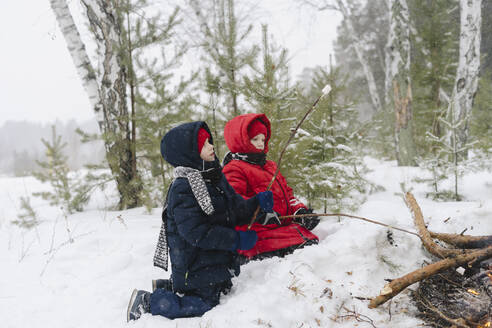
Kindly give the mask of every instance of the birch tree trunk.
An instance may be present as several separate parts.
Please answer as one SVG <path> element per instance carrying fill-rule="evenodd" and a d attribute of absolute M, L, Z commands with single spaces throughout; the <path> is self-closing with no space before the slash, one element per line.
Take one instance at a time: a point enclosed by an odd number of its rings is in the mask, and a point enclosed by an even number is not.
<path fill-rule="evenodd" d="M 101 98 L 99 94 L 99 88 L 94 69 L 87 54 L 86 49 L 76 25 L 75 24 L 66 0 L 50 0 L 50 4 L 62 33 L 67 44 L 67 47 L 74 63 L 77 72 L 82 80 L 83 86 L 87 93 L 92 107 L 97 116 L 97 120 L 100 126 L 101 126 L 103 119 Z"/>
<path fill-rule="evenodd" d="M 138 206 L 140 202 L 139 195 L 138 173 L 132 174 L 131 136 L 129 126 L 129 118 L 126 99 L 126 70 L 119 52 L 123 51 L 121 45 L 121 27 L 116 14 L 113 0 L 81 0 L 97 43 L 99 61 L 98 74 L 95 73 L 68 7 L 66 0 L 49 0 L 75 65 L 84 85 L 96 115 L 100 130 L 103 136 L 108 164 L 115 179 L 120 196 L 120 202 L 119 206 L 121 209 Z"/>
<path fill-rule="evenodd" d="M 410 52 L 410 19 L 408 6 L 406 0 L 389 0 L 390 15 L 389 19 L 390 25 L 386 59 L 386 73 L 385 90 L 389 105 L 392 102 L 395 114 L 395 125 L 394 130 L 396 158 L 399 166 L 411 166 L 415 165 L 416 148 L 413 135 L 412 90 L 410 74 L 410 65 L 411 61 Z"/>
<path fill-rule="evenodd" d="M 466 142 L 467 144 L 469 133 L 469 118 L 478 86 L 478 79 L 480 64 L 481 23 L 481 8 L 482 0 L 460 0 L 460 28 L 459 59 L 457 72 L 450 107 L 451 123 L 456 126 L 456 148 L 461 157 L 467 158 Z"/>
<path fill-rule="evenodd" d="M 345 20 L 356 55 L 363 69 L 365 75 L 374 112 L 378 112 L 381 108 L 381 103 L 380 98 L 374 76 L 368 60 L 364 53 L 363 46 L 357 33 L 355 30 L 353 22 L 353 15 L 345 5 L 343 0 L 337 0 L 336 2 L 339 10 L 342 14 L 344 16 Z"/>

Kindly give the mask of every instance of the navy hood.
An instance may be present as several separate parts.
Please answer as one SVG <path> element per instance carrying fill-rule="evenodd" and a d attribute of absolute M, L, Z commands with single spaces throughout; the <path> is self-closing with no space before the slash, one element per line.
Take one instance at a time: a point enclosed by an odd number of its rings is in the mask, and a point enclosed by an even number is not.
<path fill-rule="evenodd" d="M 198 121 L 196 122 L 184 123 L 172 129 L 164 135 L 161 141 L 161 154 L 166 161 L 174 167 L 181 166 L 189 167 L 200 170 L 210 168 L 217 165 L 218 161 L 216 157 L 214 162 L 206 162 L 201 159 L 198 149 L 198 132 L 200 128 L 204 128 L 210 135 L 209 143 L 213 144 L 212 134 L 204 121 Z"/>

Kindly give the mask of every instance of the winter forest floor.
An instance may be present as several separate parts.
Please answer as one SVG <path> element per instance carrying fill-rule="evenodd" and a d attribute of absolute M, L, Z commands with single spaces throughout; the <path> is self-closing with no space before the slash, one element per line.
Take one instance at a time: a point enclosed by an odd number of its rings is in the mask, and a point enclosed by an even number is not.
<path fill-rule="evenodd" d="M 66 328 L 93 327 L 236 327 L 412 327 L 425 326 L 414 316 L 416 309 L 409 297 L 408 292 L 404 292 L 378 309 L 367 309 L 368 298 L 377 296 L 386 279 L 395 278 L 421 267 L 425 261 L 433 261 L 416 236 L 397 231 L 388 234 L 387 228 L 365 222 L 343 218 L 325 218 L 314 231 L 320 238 L 320 244 L 299 250 L 284 258 L 274 258 L 244 265 L 240 276 L 235 278 L 233 290 L 221 299 L 221 304 L 200 318 L 171 320 L 146 315 L 136 322 L 126 323 L 126 308 L 133 288 L 151 290 L 151 279 L 168 277 L 168 273 L 151 265 L 160 224 L 160 209 L 155 209 L 151 216 L 142 208 L 119 212 L 100 210 L 115 200 L 113 195 L 99 193 L 91 202 L 85 212 L 74 214 L 65 219 L 57 209 L 36 198 L 30 199 L 42 222 L 36 229 L 25 230 L 9 223 L 17 218 L 20 197 L 47 188 L 33 178 L 0 177 L 0 327 L 61 327 Z M 457 233 L 464 231 L 471 235 L 492 235 L 492 172 L 470 173 L 463 178 L 461 188 L 465 202 L 437 202 L 424 197 L 429 187 L 411 181 L 426 174 L 418 168 L 397 167 L 395 162 L 382 162 L 372 159 L 365 159 L 369 167 L 368 179 L 383 186 L 385 190 L 371 194 L 355 214 L 415 232 L 410 212 L 402 200 L 401 182 L 413 191 L 431 231 Z"/>

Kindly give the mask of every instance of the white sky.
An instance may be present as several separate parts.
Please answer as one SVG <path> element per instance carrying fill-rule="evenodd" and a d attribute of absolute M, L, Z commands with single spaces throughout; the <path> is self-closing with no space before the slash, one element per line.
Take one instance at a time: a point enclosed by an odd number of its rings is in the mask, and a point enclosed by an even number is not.
<path fill-rule="evenodd" d="M 75 70 L 64 40 L 47 0 L 0 0 L 0 125 L 9 120 L 25 120 L 41 122 L 52 122 L 58 119 L 65 121 L 71 119 L 83 121 L 93 117 L 87 97 Z M 264 9 L 256 27 L 259 32 L 260 23 L 268 23 L 270 33 L 274 35 L 277 44 L 288 48 L 291 59 L 291 71 L 294 77 L 300 73 L 305 66 L 328 65 L 329 54 L 333 52 L 332 44 L 336 36 L 336 28 L 340 21 L 339 13 L 332 12 L 316 12 L 306 9 L 300 9 L 297 0 L 269 0 L 258 2 Z"/>

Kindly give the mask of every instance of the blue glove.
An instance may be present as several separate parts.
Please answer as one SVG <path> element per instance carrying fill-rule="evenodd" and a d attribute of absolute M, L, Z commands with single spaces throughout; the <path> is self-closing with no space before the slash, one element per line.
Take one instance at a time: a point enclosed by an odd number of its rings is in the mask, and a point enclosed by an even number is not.
<path fill-rule="evenodd" d="M 270 191 L 265 191 L 257 194 L 257 198 L 259 202 L 259 204 L 262 210 L 270 214 L 273 210 L 273 204 L 274 206 L 273 197 L 273 193 Z"/>
<path fill-rule="evenodd" d="M 237 231 L 237 239 L 236 244 L 234 250 L 249 250 L 254 247 L 258 238 L 256 232 L 252 230 L 248 230 L 250 231 Z"/>

